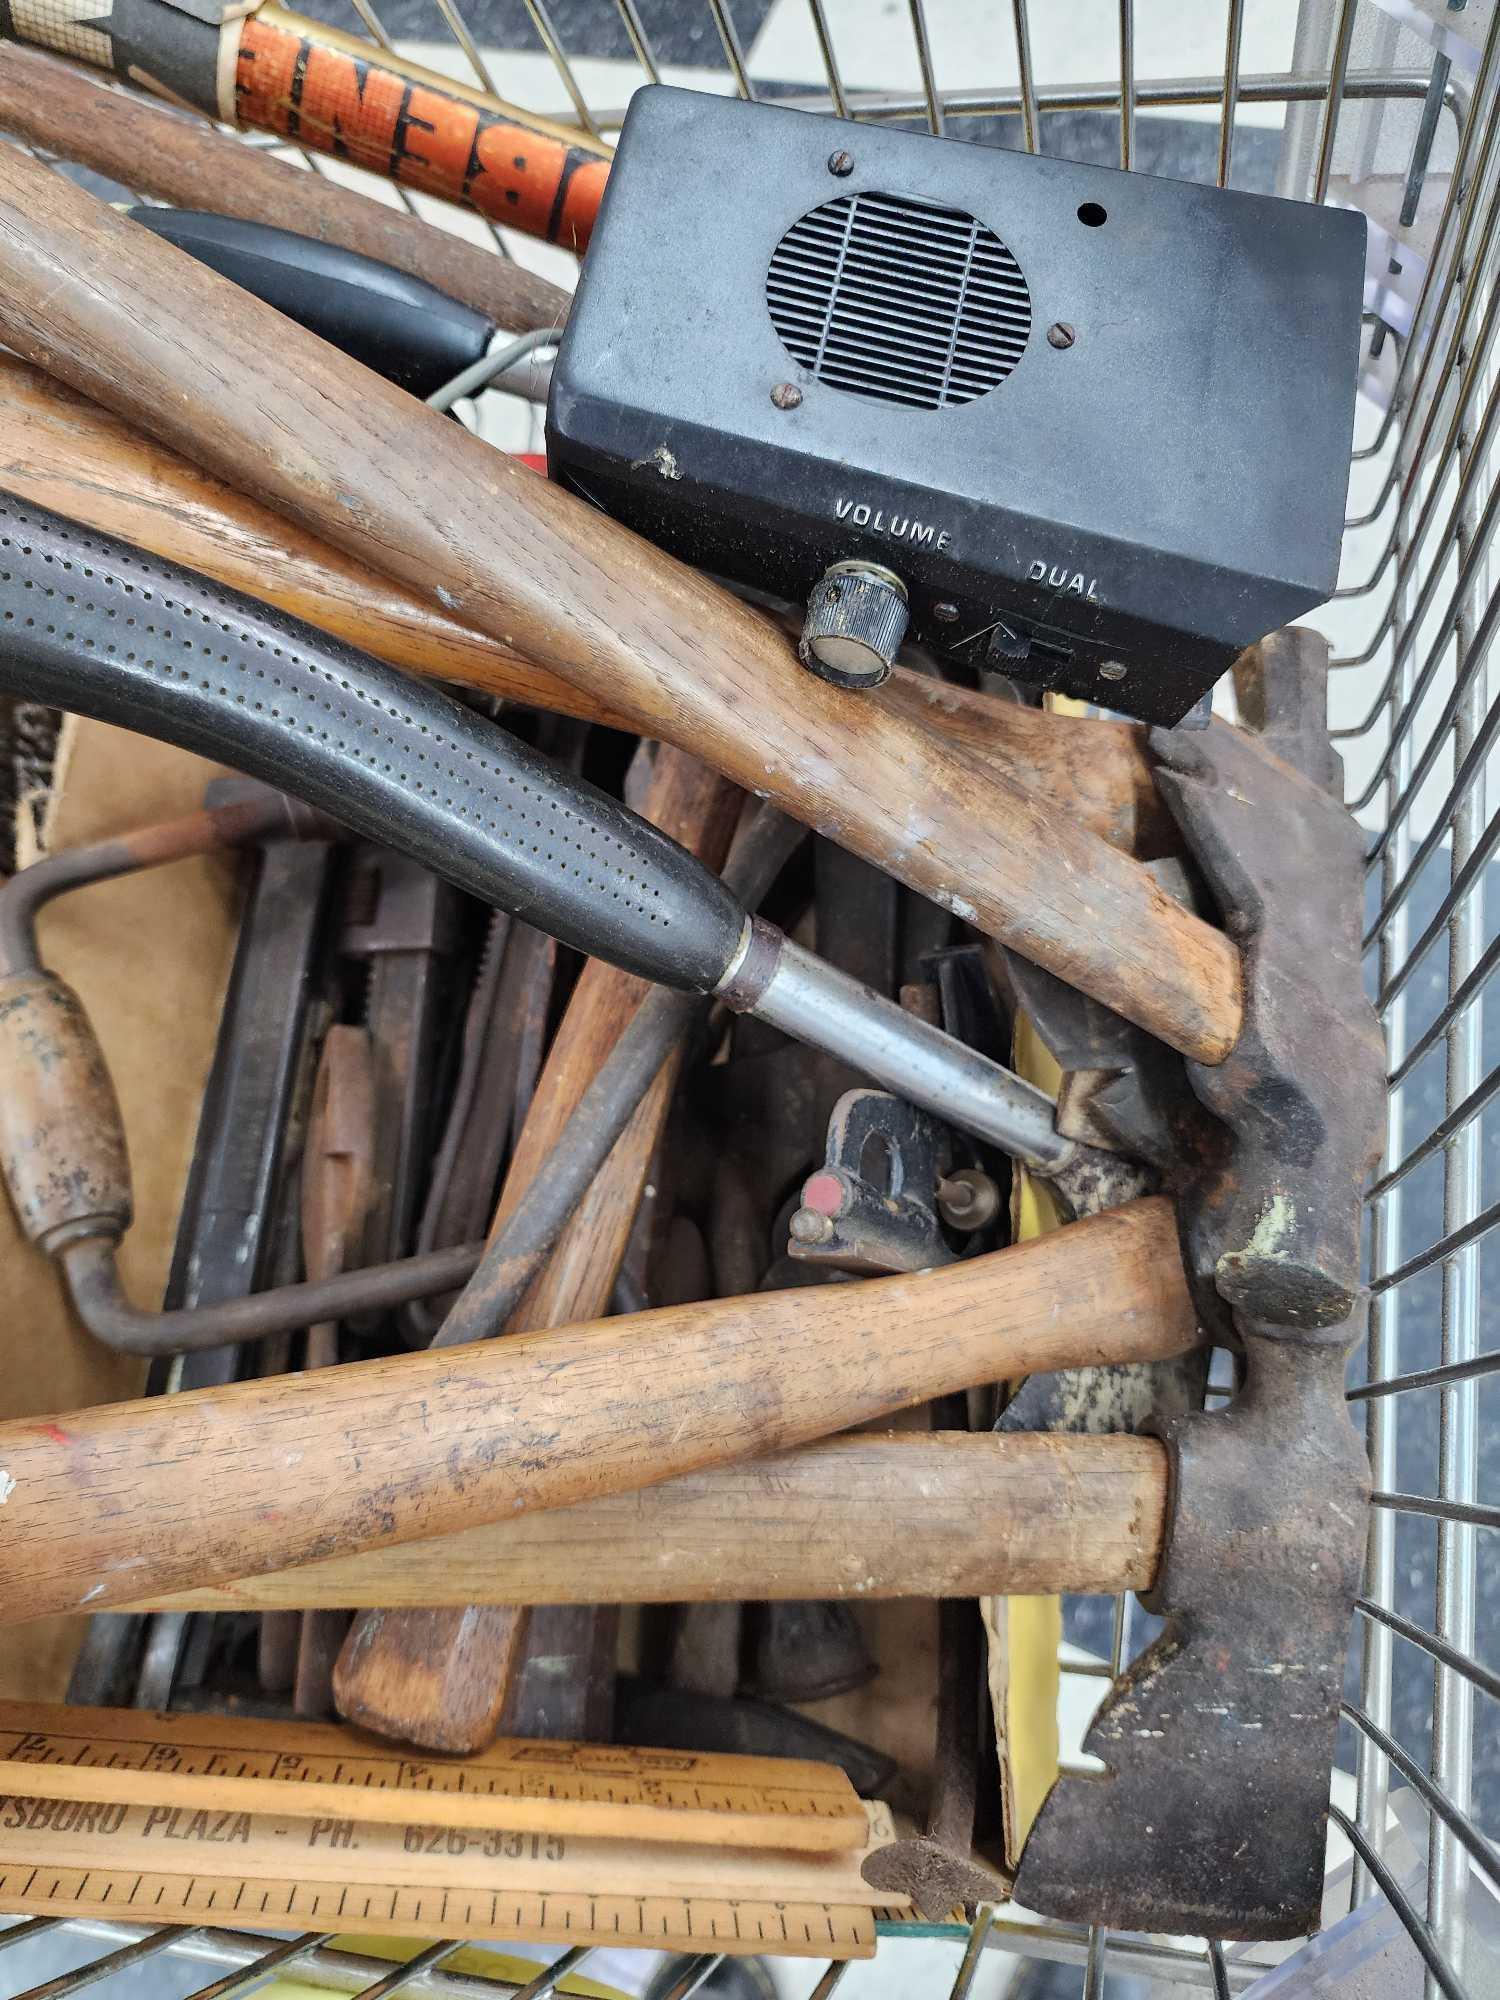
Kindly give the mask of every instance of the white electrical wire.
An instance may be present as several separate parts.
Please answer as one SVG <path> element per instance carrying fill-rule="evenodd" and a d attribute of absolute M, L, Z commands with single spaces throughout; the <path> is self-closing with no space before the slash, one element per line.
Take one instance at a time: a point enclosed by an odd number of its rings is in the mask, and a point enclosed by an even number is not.
<path fill-rule="evenodd" d="M 445 413 L 458 399 L 475 394 L 524 357 L 544 347 L 556 349 L 561 335 L 554 329 L 539 329 L 504 341 L 498 333 L 485 355 L 451 379 L 426 399 L 429 406 Z"/>

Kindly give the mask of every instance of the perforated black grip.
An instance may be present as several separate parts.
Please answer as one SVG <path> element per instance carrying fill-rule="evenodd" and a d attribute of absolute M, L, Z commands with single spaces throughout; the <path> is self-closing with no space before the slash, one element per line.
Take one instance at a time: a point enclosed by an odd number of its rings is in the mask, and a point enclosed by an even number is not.
<path fill-rule="evenodd" d="M 399 849 L 463 889 L 582 950 L 669 986 L 707 992 L 717 984 L 741 941 L 745 912 L 711 872 L 653 826 L 589 785 L 562 776 L 530 748 L 441 693 L 245 596 L 0 493 L 0 690 L 118 724 L 212 756 L 317 806 L 360 833 Z"/>

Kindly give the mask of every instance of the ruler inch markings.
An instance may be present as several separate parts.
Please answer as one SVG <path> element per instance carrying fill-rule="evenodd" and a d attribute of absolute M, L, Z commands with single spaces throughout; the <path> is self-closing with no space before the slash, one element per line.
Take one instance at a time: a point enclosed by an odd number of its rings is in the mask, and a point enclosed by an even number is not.
<path fill-rule="evenodd" d="M 798 1848 L 808 1852 L 846 1852 L 863 1845 L 869 1828 L 864 1807 L 851 1791 L 849 1816 L 794 1820 L 761 1797 L 742 1810 L 661 1803 L 655 1800 L 615 1801 L 516 1794 L 493 1787 L 468 1790 L 379 1786 L 341 1785 L 312 1780 L 297 1770 L 246 1778 L 164 1769 L 157 1765 L 77 1765 L 72 1760 L 0 1759 L 0 1795 L 132 1805 L 141 1802 L 195 1808 L 255 1812 L 284 1811 L 306 1818 L 356 1818 L 389 1824 L 408 1822 L 417 1796 L 446 1824 L 464 1828 L 631 1838 L 671 1844 L 717 1842 L 751 1848 Z"/>
<path fill-rule="evenodd" d="M 483 1938 L 865 1957 L 874 1953 L 876 1909 L 858 1868 L 865 1853 L 894 1837 L 887 1809 L 859 1802 L 842 1771 L 810 1763 L 546 1742 L 503 1742 L 478 1757 L 443 1765 L 370 1744 L 338 1726 L 0 1702 L 0 1910 L 21 1915 L 103 1916 L 156 1922 L 294 1922 L 327 1930 L 366 1925 L 398 1936 Z M 174 1871 L 166 1843 L 190 1842 L 195 1869 Z"/>

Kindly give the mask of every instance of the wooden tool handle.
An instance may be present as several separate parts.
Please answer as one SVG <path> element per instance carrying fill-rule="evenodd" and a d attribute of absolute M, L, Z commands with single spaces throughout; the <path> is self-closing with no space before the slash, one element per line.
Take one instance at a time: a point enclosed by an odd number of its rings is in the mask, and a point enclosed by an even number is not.
<path fill-rule="evenodd" d="M 127 1143 L 113 1082 L 98 1037 L 76 992 L 53 973 L 38 969 L 0 975 L 0 1171 L 27 1239 L 50 1254 L 80 1237 L 99 1236 L 118 1241 L 132 1218 L 132 1190 Z"/>
<path fill-rule="evenodd" d="M 1237 1037 L 1241 1006 L 1238 956 L 1229 940 L 1172 901 L 1139 865 L 1087 834 L 1005 771 L 803 671 L 781 632 L 721 589 L 393 388 L 22 153 L 8 148 L 0 159 L 0 332 L 11 346 L 231 483 L 246 486 L 308 530 L 363 558 L 627 715 L 635 727 L 686 748 L 1178 1047 L 1201 1060 L 1221 1061 Z"/>
<path fill-rule="evenodd" d="M 191 117 L 102 84 L 43 51 L 5 42 L 0 45 L 0 128 L 153 199 L 276 226 L 369 256 L 419 278 L 486 315 L 500 327 L 520 331 L 561 326 L 570 307 L 570 295 L 511 258 L 500 257 L 401 209 L 373 200 L 322 174 L 306 172 Z"/>
<path fill-rule="evenodd" d="M 525 1649 L 526 1615 L 518 1604 L 365 1611 L 343 1646 L 332 1684 L 337 1705 L 346 1720 L 377 1732 L 452 1755 L 476 1750 L 494 1738 Z M 646 1178 L 670 1104 L 679 1059 L 667 1062 L 594 1179 L 586 1196 L 509 1323 L 509 1332 L 539 1330 L 605 1314 Z M 516 1206 L 648 989 L 644 982 L 592 958 L 581 975 L 558 1030 L 510 1164 L 495 1217 L 497 1228 Z M 723 862 L 742 800 L 738 790 L 678 750 L 661 748 L 642 807 L 645 816 L 717 871 Z"/>
<path fill-rule="evenodd" d="M 630 721 L 604 700 L 567 682 L 324 542 L 299 534 L 283 518 L 145 437 L 140 431 L 13 356 L 0 354 L 0 485 L 34 502 L 259 598 L 410 672 L 459 682 L 505 698 L 625 729 Z M 1083 829 L 1144 860 L 1179 851 L 1180 837 L 1154 783 L 1142 725 L 1046 713 L 900 669 L 869 697 L 923 732 L 946 736 L 984 762 L 996 761 Z"/>
<path fill-rule="evenodd" d="M 1182 1353 L 1198 1339 L 1170 1201 L 1154 1196 L 1038 1240 L 934 1271 L 687 1306 L 464 1348 L 452 1348 L 0 1425 L 0 1604 L 12 1619 L 89 1608 L 427 1536 L 659 1481 L 698 1467 L 786 1448 L 972 1385 L 1062 1367 L 1104 1365 Z"/>
<path fill-rule="evenodd" d="M 1166 1505 L 1166 1451 L 1151 1438 L 897 1432 L 839 1437 L 773 1457 L 696 1471 L 651 1488 L 213 1587 L 140 1601 L 130 1608 L 271 1610 L 312 1605 L 454 1606 L 477 1597 L 487 1603 L 720 1602 L 739 1599 L 874 1598 L 1116 1592 L 1148 1588 L 1158 1563 Z"/>
<path fill-rule="evenodd" d="M 345 1637 L 332 1673 L 333 1697 L 340 1716 L 358 1728 L 448 1754 L 459 1754 L 483 1747 L 496 1736 L 507 1695 L 521 1659 L 528 1622 L 526 1609 L 513 1602 L 370 1608 L 359 1612 Z"/>

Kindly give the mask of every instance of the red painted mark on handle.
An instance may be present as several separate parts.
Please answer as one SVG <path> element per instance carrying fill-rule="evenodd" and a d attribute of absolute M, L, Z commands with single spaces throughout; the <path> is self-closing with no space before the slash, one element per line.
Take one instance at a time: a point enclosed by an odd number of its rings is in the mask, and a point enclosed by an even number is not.
<path fill-rule="evenodd" d="M 846 1197 L 846 1190 L 842 1182 L 832 1173 L 815 1174 L 806 1182 L 802 1191 L 802 1199 L 804 1206 L 833 1219 L 842 1213 Z"/>

